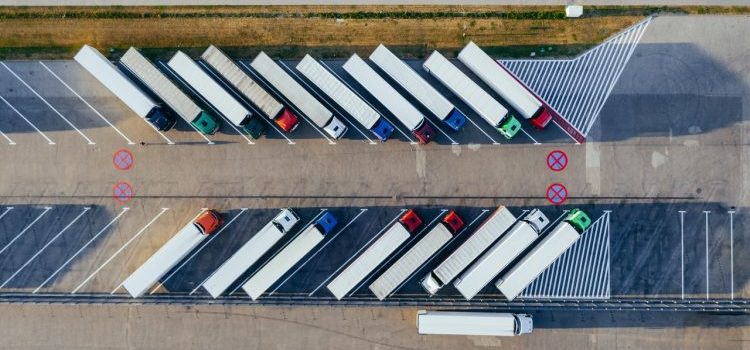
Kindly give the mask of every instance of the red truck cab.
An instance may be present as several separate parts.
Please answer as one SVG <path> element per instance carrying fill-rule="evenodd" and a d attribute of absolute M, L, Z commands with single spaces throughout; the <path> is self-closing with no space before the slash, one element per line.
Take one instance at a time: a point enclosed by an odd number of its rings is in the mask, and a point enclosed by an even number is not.
<path fill-rule="evenodd" d="M 211 235 L 222 225 L 224 221 L 222 216 L 217 211 L 213 210 L 207 210 L 202 213 L 194 222 L 194 223 L 201 231 L 205 235 Z"/>
<path fill-rule="evenodd" d="M 530 122 L 533 127 L 537 129 L 543 129 L 549 124 L 552 119 L 552 114 L 546 106 L 542 106 L 540 111 L 535 116 L 530 119 Z"/>
<path fill-rule="evenodd" d="M 446 227 L 450 230 L 455 234 L 464 226 L 464 222 L 457 213 L 453 209 L 442 219 L 442 223 L 446 225 Z"/>
<path fill-rule="evenodd" d="M 417 128 L 418 129 L 413 130 L 413 133 L 418 140 L 419 144 L 426 144 L 430 142 L 434 138 L 435 134 L 435 130 L 429 125 L 426 120 L 423 120 L 422 125 Z"/>
<path fill-rule="evenodd" d="M 417 229 L 422 223 L 421 219 L 416 213 L 413 209 L 410 209 L 404 213 L 399 220 L 400 223 L 405 226 L 405 227 L 410 233 L 414 233 Z"/>
<path fill-rule="evenodd" d="M 297 116 L 288 109 L 290 108 L 284 108 L 282 112 L 274 119 L 275 123 L 283 130 L 288 133 L 293 132 L 299 125 L 299 120 Z"/>

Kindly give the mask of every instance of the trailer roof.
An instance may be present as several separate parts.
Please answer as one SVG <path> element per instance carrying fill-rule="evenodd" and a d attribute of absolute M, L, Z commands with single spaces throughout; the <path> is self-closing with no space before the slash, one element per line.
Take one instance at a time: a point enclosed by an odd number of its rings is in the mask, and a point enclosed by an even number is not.
<path fill-rule="evenodd" d="M 425 334 L 481 335 L 494 336 L 511 336 L 515 335 L 515 317 L 511 314 L 499 313 L 453 312 L 433 311 L 419 312 L 417 318 L 418 334 Z"/>

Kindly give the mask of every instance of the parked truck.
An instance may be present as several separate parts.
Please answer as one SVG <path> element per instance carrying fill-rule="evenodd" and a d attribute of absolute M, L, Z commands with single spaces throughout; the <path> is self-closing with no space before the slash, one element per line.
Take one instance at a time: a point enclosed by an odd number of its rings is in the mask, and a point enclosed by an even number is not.
<path fill-rule="evenodd" d="M 286 234 L 290 232 L 299 221 L 299 217 L 290 209 L 284 208 L 281 212 L 250 239 L 214 272 L 203 284 L 203 288 L 214 298 L 221 296 L 226 290 L 233 283 L 265 254 Z"/>
<path fill-rule="evenodd" d="M 419 334 L 452 335 L 495 336 L 515 336 L 523 334 L 530 334 L 533 330 L 533 321 L 531 316 L 527 314 L 472 312 L 432 311 L 419 310 L 417 316 L 417 326 Z"/>
<path fill-rule="evenodd" d="M 469 301 L 486 286 L 537 239 L 540 233 L 549 223 L 548 219 L 539 209 L 534 209 L 515 224 L 473 264 L 455 280 L 454 285 L 459 292 Z"/>
<path fill-rule="evenodd" d="M 202 133 L 208 135 L 214 134 L 218 130 L 220 125 L 215 117 L 201 108 L 193 101 L 170 80 L 133 46 L 120 58 L 120 63 L 137 78 L 149 89 L 172 109 L 175 113 Z"/>
<path fill-rule="evenodd" d="M 502 135 L 508 139 L 513 138 L 520 129 L 521 125 L 517 119 L 508 113 L 508 110 L 442 55 L 436 51 L 423 63 L 423 68 L 450 90 L 494 128 L 498 130 Z"/>
<path fill-rule="evenodd" d="M 391 52 L 384 45 L 380 44 L 368 58 L 424 106 L 435 116 L 455 131 L 459 131 L 463 127 L 466 122 L 466 116 L 460 111 L 446 98 L 442 95 L 430 84 L 426 81 L 415 71 Z"/>
<path fill-rule="evenodd" d="M 523 118 L 528 119 L 535 128 L 541 129 L 545 128 L 552 119 L 552 115 L 549 109 L 516 78 L 512 75 L 500 64 L 488 55 L 472 41 L 459 53 L 458 59 L 500 96 L 518 112 Z"/>
<path fill-rule="evenodd" d="M 443 246 L 449 242 L 455 233 L 464 226 L 462 219 L 457 215 L 455 211 L 450 211 L 442 220 L 405 253 L 368 287 L 376 296 L 379 300 L 383 300 L 387 297 Z"/>
<path fill-rule="evenodd" d="M 285 274 L 316 246 L 323 240 L 325 236 L 333 230 L 337 223 L 335 216 L 327 210 L 314 224 L 312 224 L 291 241 L 266 264 L 262 267 L 246 282 L 242 285 L 242 289 L 254 300 L 258 299 L 261 295 Z"/>
<path fill-rule="evenodd" d="M 283 130 L 288 133 L 293 132 L 299 125 L 298 118 L 291 110 L 280 103 L 263 88 L 224 53 L 216 47 L 212 45 L 202 54 L 201 58 L 221 76 L 255 106 L 261 110 L 267 117 L 273 121 Z"/>
<path fill-rule="evenodd" d="M 179 231 L 158 250 L 143 264 L 124 281 L 123 286 L 133 298 L 139 297 L 161 278 L 208 236 L 214 233 L 222 224 L 223 220 L 220 214 L 213 210 L 206 210 L 195 221 L 188 224 Z"/>
<path fill-rule="evenodd" d="M 345 62 L 343 69 L 351 76 L 366 90 L 398 119 L 403 125 L 407 127 L 422 144 L 428 144 L 435 134 L 434 130 L 429 124 L 425 116 L 391 86 L 362 59 L 358 55 L 354 54 L 350 59 Z"/>
<path fill-rule="evenodd" d="M 85 44 L 74 57 L 77 62 L 140 117 L 146 120 L 159 130 L 164 131 L 171 129 L 176 122 L 175 117 L 166 111 L 133 83 L 121 71 L 96 49 Z"/>
<path fill-rule="evenodd" d="M 166 63 L 169 67 L 210 104 L 215 108 L 234 125 L 242 128 L 252 137 L 256 139 L 260 137 L 264 132 L 266 127 L 263 121 L 258 117 L 254 115 L 215 81 L 192 59 L 183 52 L 179 51 Z"/>
<path fill-rule="evenodd" d="M 387 121 L 376 111 L 312 57 L 307 54 L 296 67 L 297 70 L 350 115 L 369 130 L 382 142 L 386 141 L 394 131 L 394 127 Z"/>
<path fill-rule="evenodd" d="M 306 90 L 266 54 L 262 51 L 251 63 L 251 67 L 283 96 L 284 96 L 305 115 L 311 119 L 317 126 L 325 130 L 329 135 L 335 139 L 340 139 L 346 132 L 348 127 L 343 123 L 329 110 Z"/>
<path fill-rule="evenodd" d="M 591 225 L 591 220 L 583 211 L 573 208 L 564 220 L 560 223 L 536 245 L 517 263 L 498 280 L 495 284 L 500 291 L 509 301 L 514 299 L 532 282 L 553 263 L 580 238 L 581 234 Z"/>
<path fill-rule="evenodd" d="M 473 234 L 454 251 L 441 263 L 424 277 L 421 282 L 422 287 L 431 295 L 435 294 L 444 286 L 452 281 L 478 257 L 509 228 L 516 220 L 515 216 L 505 207 L 501 206 L 492 213 Z"/>
<path fill-rule="evenodd" d="M 408 210 L 393 225 L 352 262 L 336 277 L 326 287 L 339 301 L 344 297 L 355 287 L 379 266 L 400 246 L 403 244 L 422 222 L 418 215 L 412 210 Z"/>

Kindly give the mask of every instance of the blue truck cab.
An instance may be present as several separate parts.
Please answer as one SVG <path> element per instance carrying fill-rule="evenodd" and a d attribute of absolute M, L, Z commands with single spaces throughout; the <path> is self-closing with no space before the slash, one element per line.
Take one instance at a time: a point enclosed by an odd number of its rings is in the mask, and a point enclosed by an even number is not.
<path fill-rule="evenodd" d="M 382 142 L 388 140 L 394 131 L 394 127 L 387 121 L 383 118 L 380 118 L 371 129 L 371 132 Z"/>
<path fill-rule="evenodd" d="M 176 124 L 176 120 L 175 116 L 167 112 L 163 107 L 157 107 L 152 109 L 146 117 L 147 121 L 149 122 L 160 131 L 165 131 L 169 130 Z"/>
<path fill-rule="evenodd" d="M 337 220 L 331 212 L 326 210 L 320 219 L 317 220 L 315 224 L 318 229 L 325 235 L 329 234 L 334 229 L 337 224 Z"/>
<path fill-rule="evenodd" d="M 446 124 L 454 131 L 458 131 L 465 125 L 466 121 L 466 116 L 462 112 L 455 108 L 454 108 L 443 121 Z"/>

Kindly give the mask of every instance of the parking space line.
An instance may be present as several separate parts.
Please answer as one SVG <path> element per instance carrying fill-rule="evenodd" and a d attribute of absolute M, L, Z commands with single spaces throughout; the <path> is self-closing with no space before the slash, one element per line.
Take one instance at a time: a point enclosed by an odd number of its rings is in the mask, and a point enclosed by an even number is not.
<path fill-rule="evenodd" d="M 535 145 L 539 145 L 542 143 L 540 143 L 535 139 L 522 127 L 521 126 L 520 130 L 533 141 Z"/>
<path fill-rule="evenodd" d="M 308 116 L 303 113 L 284 96 L 274 87 L 269 84 L 263 79 L 257 75 L 254 71 L 242 61 L 237 62 L 244 67 L 246 71 L 253 75 L 258 83 L 263 85 L 266 89 L 272 91 L 275 95 L 286 103 L 287 107 L 291 108 L 295 112 L 301 117 L 309 123 L 313 128 L 315 130 L 329 142 L 329 144 L 335 145 L 337 143 L 330 138 L 322 131 L 310 120 Z"/>
<path fill-rule="evenodd" d="M 733 225 L 733 216 L 735 212 L 734 210 L 728 211 L 730 218 L 730 299 L 734 301 L 734 272 L 733 243 L 734 230 Z"/>
<path fill-rule="evenodd" d="M 76 222 L 85 214 L 92 208 L 88 207 L 84 207 L 82 212 L 77 216 L 59 232 L 54 236 L 40 249 L 31 257 L 18 269 L 4 282 L 0 285 L 0 289 L 4 288 L 10 281 L 14 278 L 41 254 L 45 250 Z"/>
<path fill-rule="evenodd" d="M 142 228 L 134 235 L 122 246 L 100 266 L 82 282 L 70 293 L 74 294 L 87 283 L 100 271 L 116 257 L 120 253 L 129 245 L 136 239 L 150 226 L 161 216 L 170 208 L 161 208 L 161 211 Z"/>
<path fill-rule="evenodd" d="M 149 294 L 152 294 L 161 287 L 169 280 L 183 267 L 189 262 L 213 240 L 217 237 L 226 229 L 237 219 L 244 213 L 249 209 L 247 208 L 241 208 L 239 213 L 236 215 L 225 224 L 214 234 L 212 234 L 205 244 L 204 244 L 195 251 L 180 264 L 176 269 L 160 282 L 151 290 Z M 204 280 L 198 287 L 204 283 Z"/>
<path fill-rule="evenodd" d="M 710 213 L 710 211 L 703 211 L 705 218 L 705 242 L 706 264 L 705 262 L 706 270 L 706 300 L 708 300 L 710 296 L 709 289 L 709 227 L 708 216 Z"/>
<path fill-rule="evenodd" d="M 7 140 L 9 145 L 15 145 L 17 144 L 4 133 L 1 131 L 0 130 L 0 135 Z"/>
<path fill-rule="evenodd" d="M 457 145 L 458 143 L 445 132 L 436 124 L 430 120 L 427 116 L 424 116 L 425 120 L 441 133 L 445 136 L 450 140 L 452 145 Z"/>
<path fill-rule="evenodd" d="M 35 90 L 21 78 L 3 62 L 0 62 L 5 68 L 25 86 L 36 96 L 41 100 L 71 127 L 77 131 L 87 142 L 90 145 L 95 145 L 95 142 L 94 142 L 76 127 L 55 108 L 47 101 Z"/>
<path fill-rule="evenodd" d="M 7 206 L 2 214 L 0 214 L 0 219 L 1 219 L 6 215 L 12 210 L 15 208 L 11 206 L 8 207 Z"/>
<path fill-rule="evenodd" d="M 680 243 L 681 251 L 681 298 L 685 300 L 685 292 L 684 285 L 685 287 L 684 276 L 684 215 L 686 211 L 680 210 L 680 223 L 681 245 Z"/>
<path fill-rule="evenodd" d="M 44 207 L 44 211 L 37 217 L 28 225 L 20 231 L 21 232 L 17 235 L 8 243 L 1 249 L 0 250 L 0 254 L 1 254 L 11 245 L 22 236 L 38 221 L 50 210 L 53 208 L 51 207 Z"/>
<path fill-rule="evenodd" d="M 362 208 L 359 213 L 346 224 L 323 245 L 319 248 L 306 260 L 296 269 L 272 291 L 271 291 L 269 295 L 273 295 L 277 290 L 293 276 L 303 267 L 318 254 L 336 238 L 343 232 L 356 220 L 368 210 L 367 208 Z"/>
<path fill-rule="evenodd" d="M 307 296 L 311 296 L 318 290 L 327 282 L 332 278 L 341 270 L 348 265 L 351 260 L 358 256 L 360 252 L 368 247 L 370 243 L 381 235 L 386 229 L 390 227 L 392 223 L 396 221 L 403 213 L 407 211 L 407 209 L 401 209 L 398 215 L 391 220 L 377 233 L 358 250 L 348 259 L 336 270 L 330 275 L 317 287 Z"/>
<path fill-rule="evenodd" d="M 51 280 L 64 268 L 74 259 L 86 248 L 107 229 L 118 220 L 121 216 L 131 208 L 124 207 L 120 213 L 111 221 L 107 224 L 96 234 L 90 239 L 69 258 L 53 273 L 35 289 L 32 293 L 33 294 L 37 293 L 39 290 Z"/>
<path fill-rule="evenodd" d="M 493 145 L 497 145 L 501 143 L 499 143 L 480 127 L 477 123 L 473 121 L 473 119 L 469 117 L 469 114 L 467 114 L 462 111 L 456 107 L 455 107 L 460 113 L 464 115 L 469 122 L 473 125 L 483 134 L 488 138 L 491 140 Z"/>
<path fill-rule="evenodd" d="M 366 99 L 357 91 L 345 80 L 340 76 L 322 60 L 320 60 L 321 65 L 325 67 L 329 72 L 335 76 L 346 86 L 363 101 L 374 110 L 383 118 L 387 121 L 412 144 L 418 144 L 415 140 L 411 138 L 408 134 L 401 130 L 397 123 L 393 123 L 391 120 L 386 117 L 386 115 L 376 108 Z"/>
<path fill-rule="evenodd" d="M 55 145 L 55 142 L 53 141 L 45 134 L 40 130 L 32 123 L 19 111 L 12 105 L 1 95 L 0 94 L 0 99 L 17 114 L 23 119 L 47 141 L 49 145 Z"/>
<path fill-rule="evenodd" d="M 214 71 L 201 61 L 197 61 L 204 69 L 209 74 L 214 77 L 214 80 L 218 82 L 225 87 L 225 90 L 236 97 L 240 103 L 246 106 L 252 110 L 258 117 L 275 130 L 281 136 L 287 140 L 288 144 L 292 145 L 297 144 L 286 136 L 287 135 L 278 128 L 275 123 L 270 120 L 269 117 L 259 110 L 249 101 L 251 103 L 243 103 L 246 99 L 231 86 L 225 82 L 223 78 L 219 77 Z"/>
<path fill-rule="evenodd" d="M 282 61 L 279 61 L 279 63 L 295 76 L 301 82 L 307 87 L 309 91 L 313 93 L 317 96 L 319 100 L 323 102 L 327 105 L 337 113 L 344 119 L 356 130 L 364 137 L 368 140 L 370 144 L 375 145 L 379 144 L 374 141 L 366 134 L 359 129 L 356 125 L 356 123 L 352 122 L 349 118 L 336 107 L 325 98 L 306 82 L 304 78 L 302 78 Z"/>
<path fill-rule="evenodd" d="M 121 136 L 126 140 L 129 145 L 133 145 L 134 143 L 116 127 L 108 120 L 96 109 L 84 99 L 73 89 L 55 73 L 45 64 L 41 61 L 39 61 L 40 65 L 41 65 L 54 77 L 62 84 L 79 99 L 85 104 L 96 114 L 111 127 Z"/>

